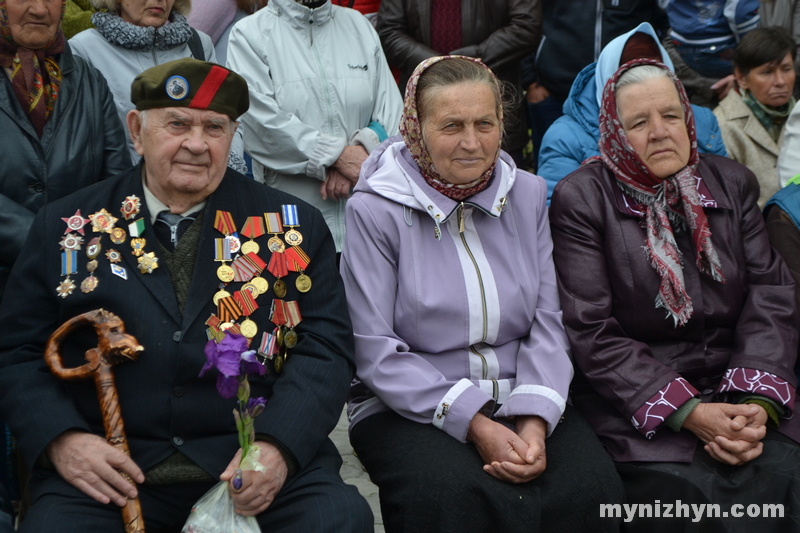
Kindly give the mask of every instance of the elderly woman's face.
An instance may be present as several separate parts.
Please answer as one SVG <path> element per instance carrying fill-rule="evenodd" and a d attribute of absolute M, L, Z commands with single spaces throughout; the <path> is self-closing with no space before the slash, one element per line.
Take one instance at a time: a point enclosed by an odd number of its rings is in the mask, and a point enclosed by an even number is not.
<path fill-rule="evenodd" d="M 437 89 L 428 101 L 424 120 L 422 124 L 423 138 L 434 166 L 442 179 L 453 184 L 466 184 L 479 178 L 493 163 L 496 157 L 501 134 L 501 122 L 497 114 L 497 105 L 494 93 L 490 87 L 482 83 L 461 83 Z"/>
<path fill-rule="evenodd" d="M 747 75 L 742 75 L 738 68 L 735 73 L 738 84 L 741 88 L 749 90 L 753 97 L 762 104 L 772 107 L 779 107 L 787 103 L 791 98 L 796 76 L 791 54 L 787 53 L 781 61 L 763 64 L 749 71 Z"/>
<path fill-rule="evenodd" d="M 623 87 L 617 90 L 617 108 L 624 131 L 636 153 L 657 177 L 663 179 L 673 175 L 687 165 L 690 157 L 691 145 L 679 96 L 674 83 L 668 78 L 655 78 Z"/>
<path fill-rule="evenodd" d="M 19 46 L 33 50 L 44 48 L 53 40 L 57 32 L 60 21 L 62 4 L 61 0 L 6 0 L 5 4 L 10 31 L 14 42 Z"/>
<path fill-rule="evenodd" d="M 120 14 L 123 20 L 135 25 L 145 27 L 161 27 L 166 23 L 172 9 L 175 0 L 121 0 L 120 5 Z"/>

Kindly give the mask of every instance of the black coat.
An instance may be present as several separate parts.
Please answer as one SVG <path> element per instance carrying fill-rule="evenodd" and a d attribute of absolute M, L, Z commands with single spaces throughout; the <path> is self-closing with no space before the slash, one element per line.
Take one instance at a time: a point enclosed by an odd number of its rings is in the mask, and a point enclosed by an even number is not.
<path fill-rule="evenodd" d="M 32 465 L 55 436 L 71 428 L 104 434 L 93 383 L 89 382 L 60 383 L 46 368 L 42 354 L 48 336 L 63 322 L 86 311 L 103 308 L 117 314 L 145 349 L 137 361 L 114 367 L 123 417 L 133 459 L 145 472 L 178 450 L 215 477 L 222 472 L 238 448 L 232 411 L 236 401 L 221 398 L 216 391 L 217 370 L 197 378 L 205 361 L 206 321 L 216 308 L 211 301 L 219 286 L 214 258 L 214 239 L 223 236 L 213 228 L 216 210 L 230 211 L 239 230 L 247 217 L 281 211 L 281 204 L 297 204 L 304 251 L 312 258 L 306 272 L 314 284 L 309 292 L 302 294 L 293 286 L 297 273 L 288 275 L 286 301 L 297 300 L 303 319 L 296 329 L 299 339 L 279 377 L 270 366 L 267 376 L 251 378 L 252 395 L 269 398 L 266 410 L 256 419 L 255 432 L 273 437 L 291 454 L 301 469 L 323 448 L 335 450 L 327 436 L 338 421 L 354 371 L 352 332 L 341 279 L 336 269 L 334 244 L 320 212 L 296 198 L 247 179 L 229 169 L 216 191 L 208 198 L 189 295 L 181 316 L 168 269 L 163 264 L 151 274 L 141 274 L 128 242 L 114 246 L 103 233 L 97 288 L 86 295 L 78 289 L 62 300 L 54 291 L 60 282 L 60 240 L 66 226 L 61 217 L 70 217 L 78 208 L 85 217 L 103 208 L 118 218 L 123 200 L 133 194 L 143 200 L 140 216 L 146 220 L 146 250 L 158 252 L 143 193 L 140 165 L 117 177 L 88 188 L 42 208 L 16 264 L 0 312 L 0 408 L 16 437 L 25 462 Z M 93 329 L 75 332 L 63 346 L 65 366 L 80 366 L 86 349 L 97 345 Z M 260 328 L 254 344 L 273 327 L 269 320 L 273 277 L 265 271 L 271 289 L 256 300 L 260 307 L 250 316 Z M 111 247 L 121 252 L 128 280 L 113 275 L 104 253 Z M 86 276 L 86 249 L 79 251 L 78 274 L 71 277 L 78 285 Z M 268 262 L 267 235 L 256 239 L 261 247 L 260 256 Z M 243 285 L 232 281 L 227 290 L 232 293 Z M 86 240 L 97 235 L 87 226 Z"/>
<path fill-rule="evenodd" d="M 114 101 L 104 77 L 82 59 L 73 56 L 67 44 L 58 61 L 63 75 L 58 98 L 40 139 L 14 94 L 8 76 L 0 75 L 0 297 L 9 272 L 20 251 L 36 212 L 47 203 L 101 180 L 117 174 L 131 166 L 124 130 L 117 115 Z"/>

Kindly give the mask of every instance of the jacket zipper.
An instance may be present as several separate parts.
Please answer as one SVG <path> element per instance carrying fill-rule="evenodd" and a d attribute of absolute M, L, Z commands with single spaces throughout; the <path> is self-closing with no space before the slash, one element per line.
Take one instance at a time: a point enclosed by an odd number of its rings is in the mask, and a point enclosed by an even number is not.
<path fill-rule="evenodd" d="M 470 346 L 470 350 L 481 359 L 482 365 L 482 380 L 488 380 L 488 364 L 484 355 L 479 352 L 474 346 Z M 491 380 L 493 388 L 493 399 L 498 402 L 499 396 L 499 390 L 496 378 Z"/>
<path fill-rule="evenodd" d="M 328 123 L 328 134 L 334 136 L 333 126 L 332 106 L 328 89 L 328 85 L 324 69 L 317 50 L 314 45 L 313 36 L 313 13 L 312 17 L 309 21 L 309 27 L 310 45 L 319 69 L 321 77 L 323 94 L 325 95 L 325 100 Z"/>

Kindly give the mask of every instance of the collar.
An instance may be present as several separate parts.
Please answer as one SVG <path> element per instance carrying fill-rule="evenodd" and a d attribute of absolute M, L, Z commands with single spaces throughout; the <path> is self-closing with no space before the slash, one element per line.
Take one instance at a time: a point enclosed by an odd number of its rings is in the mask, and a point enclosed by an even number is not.
<path fill-rule="evenodd" d="M 161 201 L 151 192 L 146 183 L 146 172 L 143 163 L 141 165 L 141 181 L 144 194 L 145 203 L 148 209 L 151 225 L 154 224 L 159 213 L 163 211 L 170 211 L 169 207 Z M 199 211 L 204 208 L 207 202 L 207 199 L 195 204 L 179 215 L 184 216 Z"/>
<path fill-rule="evenodd" d="M 278 17 L 286 19 L 294 28 L 305 29 L 310 25 L 317 26 L 325 24 L 333 18 L 334 9 L 330 0 L 318 8 L 312 9 L 293 0 L 271 0 L 268 5 L 267 8 L 272 10 Z"/>

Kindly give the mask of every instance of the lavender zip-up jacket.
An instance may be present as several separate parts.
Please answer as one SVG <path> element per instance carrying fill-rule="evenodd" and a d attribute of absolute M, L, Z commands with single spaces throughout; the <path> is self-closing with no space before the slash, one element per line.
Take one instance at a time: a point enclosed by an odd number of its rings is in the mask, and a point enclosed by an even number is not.
<path fill-rule="evenodd" d="M 550 435 L 564 411 L 573 371 L 561 318 L 546 201 L 547 190 L 542 178 L 517 169 L 509 156 L 503 152 L 489 187 L 460 204 L 428 187 L 400 137 L 392 137 L 372 153 L 362 167 L 361 178 L 346 210 L 347 233 L 341 267 L 355 335 L 357 374 L 349 404 L 350 427 L 371 414 L 390 409 L 413 421 L 432 424 L 464 443 L 470 420 L 479 412 L 497 419 L 522 415 L 539 415 L 546 421 Z"/>

